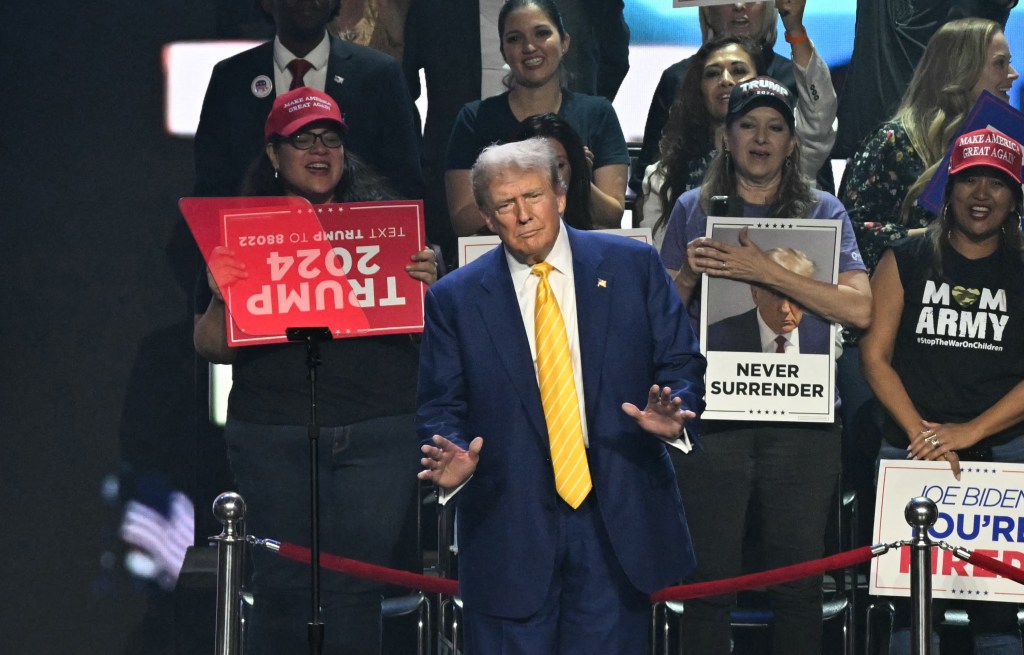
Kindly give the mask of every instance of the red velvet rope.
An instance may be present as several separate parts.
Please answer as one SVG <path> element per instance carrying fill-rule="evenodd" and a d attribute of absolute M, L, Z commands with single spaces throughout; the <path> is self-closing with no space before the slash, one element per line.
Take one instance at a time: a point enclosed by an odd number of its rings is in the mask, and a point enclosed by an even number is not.
<path fill-rule="evenodd" d="M 457 580 L 440 578 L 391 569 L 321 552 L 320 561 L 321 567 L 363 579 L 373 580 L 410 589 L 455 596 L 459 593 Z M 281 542 L 278 555 L 305 563 L 312 561 L 309 549 Z"/>
<path fill-rule="evenodd" d="M 729 593 L 765 586 L 779 584 L 862 563 L 872 558 L 873 552 L 870 545 L 821 559 L 754 574 L 716 581 L 669 587 L 654 593 L 650 597 L 652 603 L 674 600 L 682 600 Z M 458 581 L 399 571 L 334 555 L 321 553 L 321 567 L 352 576 L 417 590 L 448 595 L 459 595 Z M 305 548 L 282 542 L 278 552 L 281 556 L 305 563 L 310 563 L 310 551 Z M 990 558 L 985 558 L 1001 566 L 1007 566 Z"/>
<path fill-rule="evenodd" d="M 1014 581 L 1020 584 L 1024 584 L 1024 571 L 976 551 L 975 551 L 965 560 L 973 565 L 979 566 L 992 572 Z"/>
<path fill-rule="evenodd" d="M 775 585 L 823 573 L 830 570 L 845 568 L 870 560 L 873 556 L 872 546 L 866 546 L 817 560 L 810 561 L 763 572 L 714 581 L 670 587 L 661 590 L 651 595 L 652 603 L 674 600 L 681 600 L 732 593 L 764 586 Z"/>

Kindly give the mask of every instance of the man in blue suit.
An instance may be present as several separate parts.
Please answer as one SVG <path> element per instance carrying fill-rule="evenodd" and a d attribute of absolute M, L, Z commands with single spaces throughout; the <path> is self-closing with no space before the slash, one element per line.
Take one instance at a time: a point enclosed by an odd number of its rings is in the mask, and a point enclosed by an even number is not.
<path fill-rule="evenodd" d="M 830 350 L 831 336 L 829 324 L 818 316 L 806 312 L 803 307 L 791 299 L 759 285 L 751 285 L 750 290 L 755 307 L 749 311 L 720 320 L 707 327 L 707 351 L 777 353 L 828 354 Z M 768 257 L 788 270 L 810 278 L 818 268 L 803 252 L 792 248 L 774 248 L 765 252 Z"/>
<path fill-rule="evenodd" d="M 645 244 L 615 236 L 573 230 L 559 220 L 566 201 L 553 152 L 546 140 L 534 139 L 485 149 L 471 172 L 475 199 L 489 227 L 504 245 L 443 278 L 428 291 L 421 355 L 417 428 L 424 443 L 421 478 L 435 483 L 458 503 L 459 579 L 464 603 L 467 653 L 628 654 L 647 652 L 650 593 L 676 582 L 695 566 L 688 531 L 666 444 L 688 450 L 698 431 L 697 416 L 702 411 L 704 362 L 684 311 L 654 250 Z M 536 326 L 544 319 L 533 311 L 545 303 L 537 293 L 549 282 L 561 316 L 571 358 L 574 416 L 581 433 L 592 486 L 576 509 L 556 490 L 555 457 L 549 441 L 549 397 L 541 398 L 538 367 Z M 552 268 L 542 279 L 537 264 Z"/>

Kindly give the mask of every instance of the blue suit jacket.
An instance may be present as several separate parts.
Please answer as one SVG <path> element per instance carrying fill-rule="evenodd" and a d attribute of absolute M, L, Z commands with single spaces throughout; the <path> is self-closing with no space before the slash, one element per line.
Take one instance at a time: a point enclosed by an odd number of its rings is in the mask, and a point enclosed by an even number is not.
<path fill-rule="evenodd" d="M 476 473 L 458 495 L 461 597 L 479 612 L 516 619 L 537 611 L 553 579 L 560 499 L 555 490 L 544 417 L 531 352 L 503 248 L 497 248 L 471 264 L 444 277 L 428 291 L 426 324 L 421 352 L 417 430 L 423 441 L 438 433 L 465 446 L 474 436 L 483 436 L 484 443 Z M 621 237 L 578 231 L 566 227 L 572 249 L 589 448 L 588 456 L 596 499 L 617 558 L 633 585 L 648 593 L 677 582 L 694 567 L 694 557 L 672 465 L 664 443 L 643 431 L 619 407 L 626 400 L 643 408 L 651 384 L 667 385 L 682 398 L 684 407 L 702 412 L 704 361 L 682 305 L 653 248 Z M 698 424 L 690 423 L 690 436 L 696 438 Z"/>
<path fill-rule="evenodd" d="M 396 190 L 408 198 L 422 198 L 423 185 L 419 159 L 419 135 L 415 109 L 398 62 L 389 56 L 374 50 L 331 37 L 325 92 L 337 101 L 349 128 L 344 145 L 391 181 Z M 215 67 L 206 93 L 195 139 L 195 196 L 237 196 L 245 173 L 264 148 L 264 125 L 277 93 L 259 98 L 252 94 L 251 85 L 255 78 L 262 75 L 274 81 L 273 42 L 269 41 L 218 63 Z"/>
<path fill-rule="evenodd" d="M 761 352 L 761 338 L 756 315 L 757 309 L 755 308 L 746 312 L 723 319 L 707 326 L 707 351 Z M 829 354 L 830 336 L 829 324 L 815 315 L 805 312 L 799 326 L 800 354 Z"/>

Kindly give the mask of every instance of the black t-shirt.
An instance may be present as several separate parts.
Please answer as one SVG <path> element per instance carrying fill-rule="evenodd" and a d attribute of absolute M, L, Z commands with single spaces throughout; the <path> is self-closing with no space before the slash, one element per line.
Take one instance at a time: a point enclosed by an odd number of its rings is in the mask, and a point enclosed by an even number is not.
<path fill-rule="evenodd" d="M 413 413 L 415 409 L 415 394 L 417 377 L 418 347 L 409 335 L 340 339 L 320 344 L 321 364 L 317 370 L 317 421 L 320 425 L 333 426 L 346 425 L 377 417 Z M 305 345 L 301 343 L 240 347 L 233 368 L 233 385 L 229 400 L 229 417 L 251 423 L 281 425 L 305 425 L 309 419 L 310 404 Z"/>
<path fill-rule="evenodd" d="M 326 426 L 341 426 L 379 417 L 414 413 L 419 348 L 410 335 L 389 335 L 385 336 L 339 339 L 319 344 L 321 364 L 317 369 L 317 423 Z M 310 402 L 306 346 L 301 343 L 239 347 L 233 367 L 233 383 L 228 404 L 228 413 L 231 418 L 251 423 L 267 425 L 305 425 L 309 422 Z M 211 296 L 204 271 L 196 288 L 195 311 L 199 314 L 206 312 Z"/>
<path fill-rule="evenodd" d="M 920 415 L 927 421 L 961 423 L 972 419 L 996 403 L 1024 378 L 1024 267 L 1020 255 L 1009 255 L 1001 251 L 979 260 L 966 259 L 950 247 L 943 250 L 943 276 L 932 273 L 932 251 L 928 237 L 911 237 L 892 246 L 904 292 L 904 306 L 897 334 L 892 364 Z M 1003 443 L 1024 432 L 1023 422 L 982 440 L 980 447 Z M 908 443 L 906 436 L 892 418 L 886 418 L 885 439 L 895 446 L 905 447 Z"/>
<path fill-rule="evenodd" d="M 508 92 L 482 100 L 469 103 L 462 108 L 454 124 L 446 157 L 448 170 L 470 169 L 483 149 L 491 144 L 506 142 L 513 138 L 520 125 L 508 104 Z M 612 106 L 606 99 L 563 90 L 562 101 L 558 114 L 576 130 L 583 142 L 594 154 L 593 169 L 615 164 L 629 165 L 630 159 L 620 124 Z"/>

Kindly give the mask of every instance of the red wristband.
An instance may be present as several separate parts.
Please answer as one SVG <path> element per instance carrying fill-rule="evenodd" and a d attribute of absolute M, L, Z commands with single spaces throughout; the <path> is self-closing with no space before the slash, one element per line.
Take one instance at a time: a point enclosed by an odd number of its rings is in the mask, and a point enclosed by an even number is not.
<path fill-rule="evenodd" d="M 809 38 L 806 31 L 804 31 L 799 35 L 792 38 L 790 34 L 787 30 L 784 35 L 784 37 L 786 42 L 792 45 L 807 42 Z"/>

